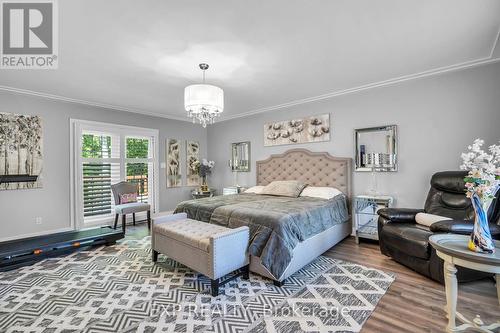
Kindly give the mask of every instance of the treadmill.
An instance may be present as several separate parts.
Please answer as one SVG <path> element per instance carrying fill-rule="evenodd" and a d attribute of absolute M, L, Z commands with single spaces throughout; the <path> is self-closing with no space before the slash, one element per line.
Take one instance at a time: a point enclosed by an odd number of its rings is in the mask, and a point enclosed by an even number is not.
<path fill-rule="evenodd" d="M 101 227 L 70 231 L 3 242 L 0 242 L 0 271 L 6 271 L 30 264 L 43 259 L 56 256 L 74 251 L 81 248 L 100 245 L 111 245 L 115 244 L 117 240 L 124 238 L 124 230 L 116 230 L 108 226 L 105 227 Z M 37 181 L 38 175 L 19 174 L 17 175 L 0 175 L 0 183 L 27 182 L 33 182 Z"/>
<path fill-rule="evenodd" d="M 115 244 L 117 240 L 124 238 L 124 233 L 121 229 L 117 230 L 107 226 L 57 233 L 43 236 L 39 236 L 3 242 L 0 243 L 0 271 L 5 271 L 28 265 L 46 258 L 68 253 L 82 248 L 100 245 L 111 245 Z"/>

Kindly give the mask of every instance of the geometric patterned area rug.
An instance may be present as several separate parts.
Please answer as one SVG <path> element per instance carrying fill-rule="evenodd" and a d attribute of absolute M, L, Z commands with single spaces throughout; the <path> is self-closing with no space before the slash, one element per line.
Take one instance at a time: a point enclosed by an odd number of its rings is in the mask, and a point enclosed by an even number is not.
<path fill-rule="evenodd" d="M 47 259 L 36 264 L 0 274 L 0 332 L 38 332 L 42 333 L 71 332 L 333 332 L 358 332 L 394 279 L 394 275 L 359 265 L 321 256 L 288 279 L 283 287 L 275 287 L 271 281 L 252 273 L 249 280 L 236 279 L 221 288 L 219 297 L 210 297 L 210 282 L 207 278 L 172 260 L 161 255 L 157 264 L 151 263 L 150 236 L 140 240 L 127 239 L 113 246 L 95 248 L 70 254 L 62 257 Z"/>

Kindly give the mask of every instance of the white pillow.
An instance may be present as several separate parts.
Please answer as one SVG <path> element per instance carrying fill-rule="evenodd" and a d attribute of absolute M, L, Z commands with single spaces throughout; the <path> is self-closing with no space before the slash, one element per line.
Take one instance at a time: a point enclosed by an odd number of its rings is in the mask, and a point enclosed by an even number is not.
<path fill-rule="evenodd" d="M 260 194 L 263 190 L 265 186 L 255 186 L 251 187 L 244 191 L 244 193 L 249 193 Z"/>
<path fill-rule="evenodd" d="M 329 200 L 338 195 L 343 193 L 341 191 L 333 187 L 320 187 L 306 186 L 308 187 L 304 188 L 300 195 L 300 197 L 311 197 L 325 199 Z"/>
<path fill-rule="evenodd" d="M 415 220 L 418 224 L 430 227 L 433 223 L 445 220 L 451 220 L 451 218 L 446 217 L 432 214 L 422 213 L 417 213 L 415 219 Z"/>

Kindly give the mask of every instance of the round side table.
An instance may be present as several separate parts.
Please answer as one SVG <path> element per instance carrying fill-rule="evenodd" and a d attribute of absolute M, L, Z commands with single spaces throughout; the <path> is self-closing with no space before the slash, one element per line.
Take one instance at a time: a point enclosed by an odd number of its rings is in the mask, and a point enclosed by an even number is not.
<path fill-rule="evenodd" d="M 446 310 L 448 317 L 448 321 L 447 332 L 459 332 L 470 328 L 476 331 L 481 332 L 489 333 L 500 327 L 500 321 L 489 325 L 485 325 L 478 316 L 474 320 L 469 320 L 456 311 L 458 288 L 456 274 L 457 270 L 455 265 L 485 272 L 496 274 L 496 281 L 497 295 L 500 303 L 500 241 L 494 241 L 496 250 L 494 254 L 485 254 L 472 252 L 467 247 L 469 236 L 452 234 L 439 234 L 430 236 L 429 242 L 436 250 L 437 255 L 444 260 L 444 269 L 446 296 L 447 301 Z M 460 320 L 463 324 L 456 327 L 456 319 Z"/>

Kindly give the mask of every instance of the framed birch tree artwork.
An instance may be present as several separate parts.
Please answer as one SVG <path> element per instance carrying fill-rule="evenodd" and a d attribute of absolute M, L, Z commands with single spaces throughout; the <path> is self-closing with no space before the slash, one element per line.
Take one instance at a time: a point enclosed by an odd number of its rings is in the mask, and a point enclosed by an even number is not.
<path fill-rule="evenodd" d="M 198 186 L 200 183 L 198 171 L 199 157 L 199 142 L 187 140 L 186 143 L 186 156 L 187 186 Z"/>
<path fill-rule="evenodd" d="M 167 187 L 178 187 L 182 186 L 181 160 L 180 158 L 181 148 L 181 141 L 176 139 L 167 139 L 167 154 L 166 158 L 167 164 Z"/>
<path fill-rule="evenodd" d="M 0 190 L 38 188 L 42 187 L 40 176 L 43 164 L 43 154 L 42 121 L 39 116 L 22 115 L 0 112 Z"/>

